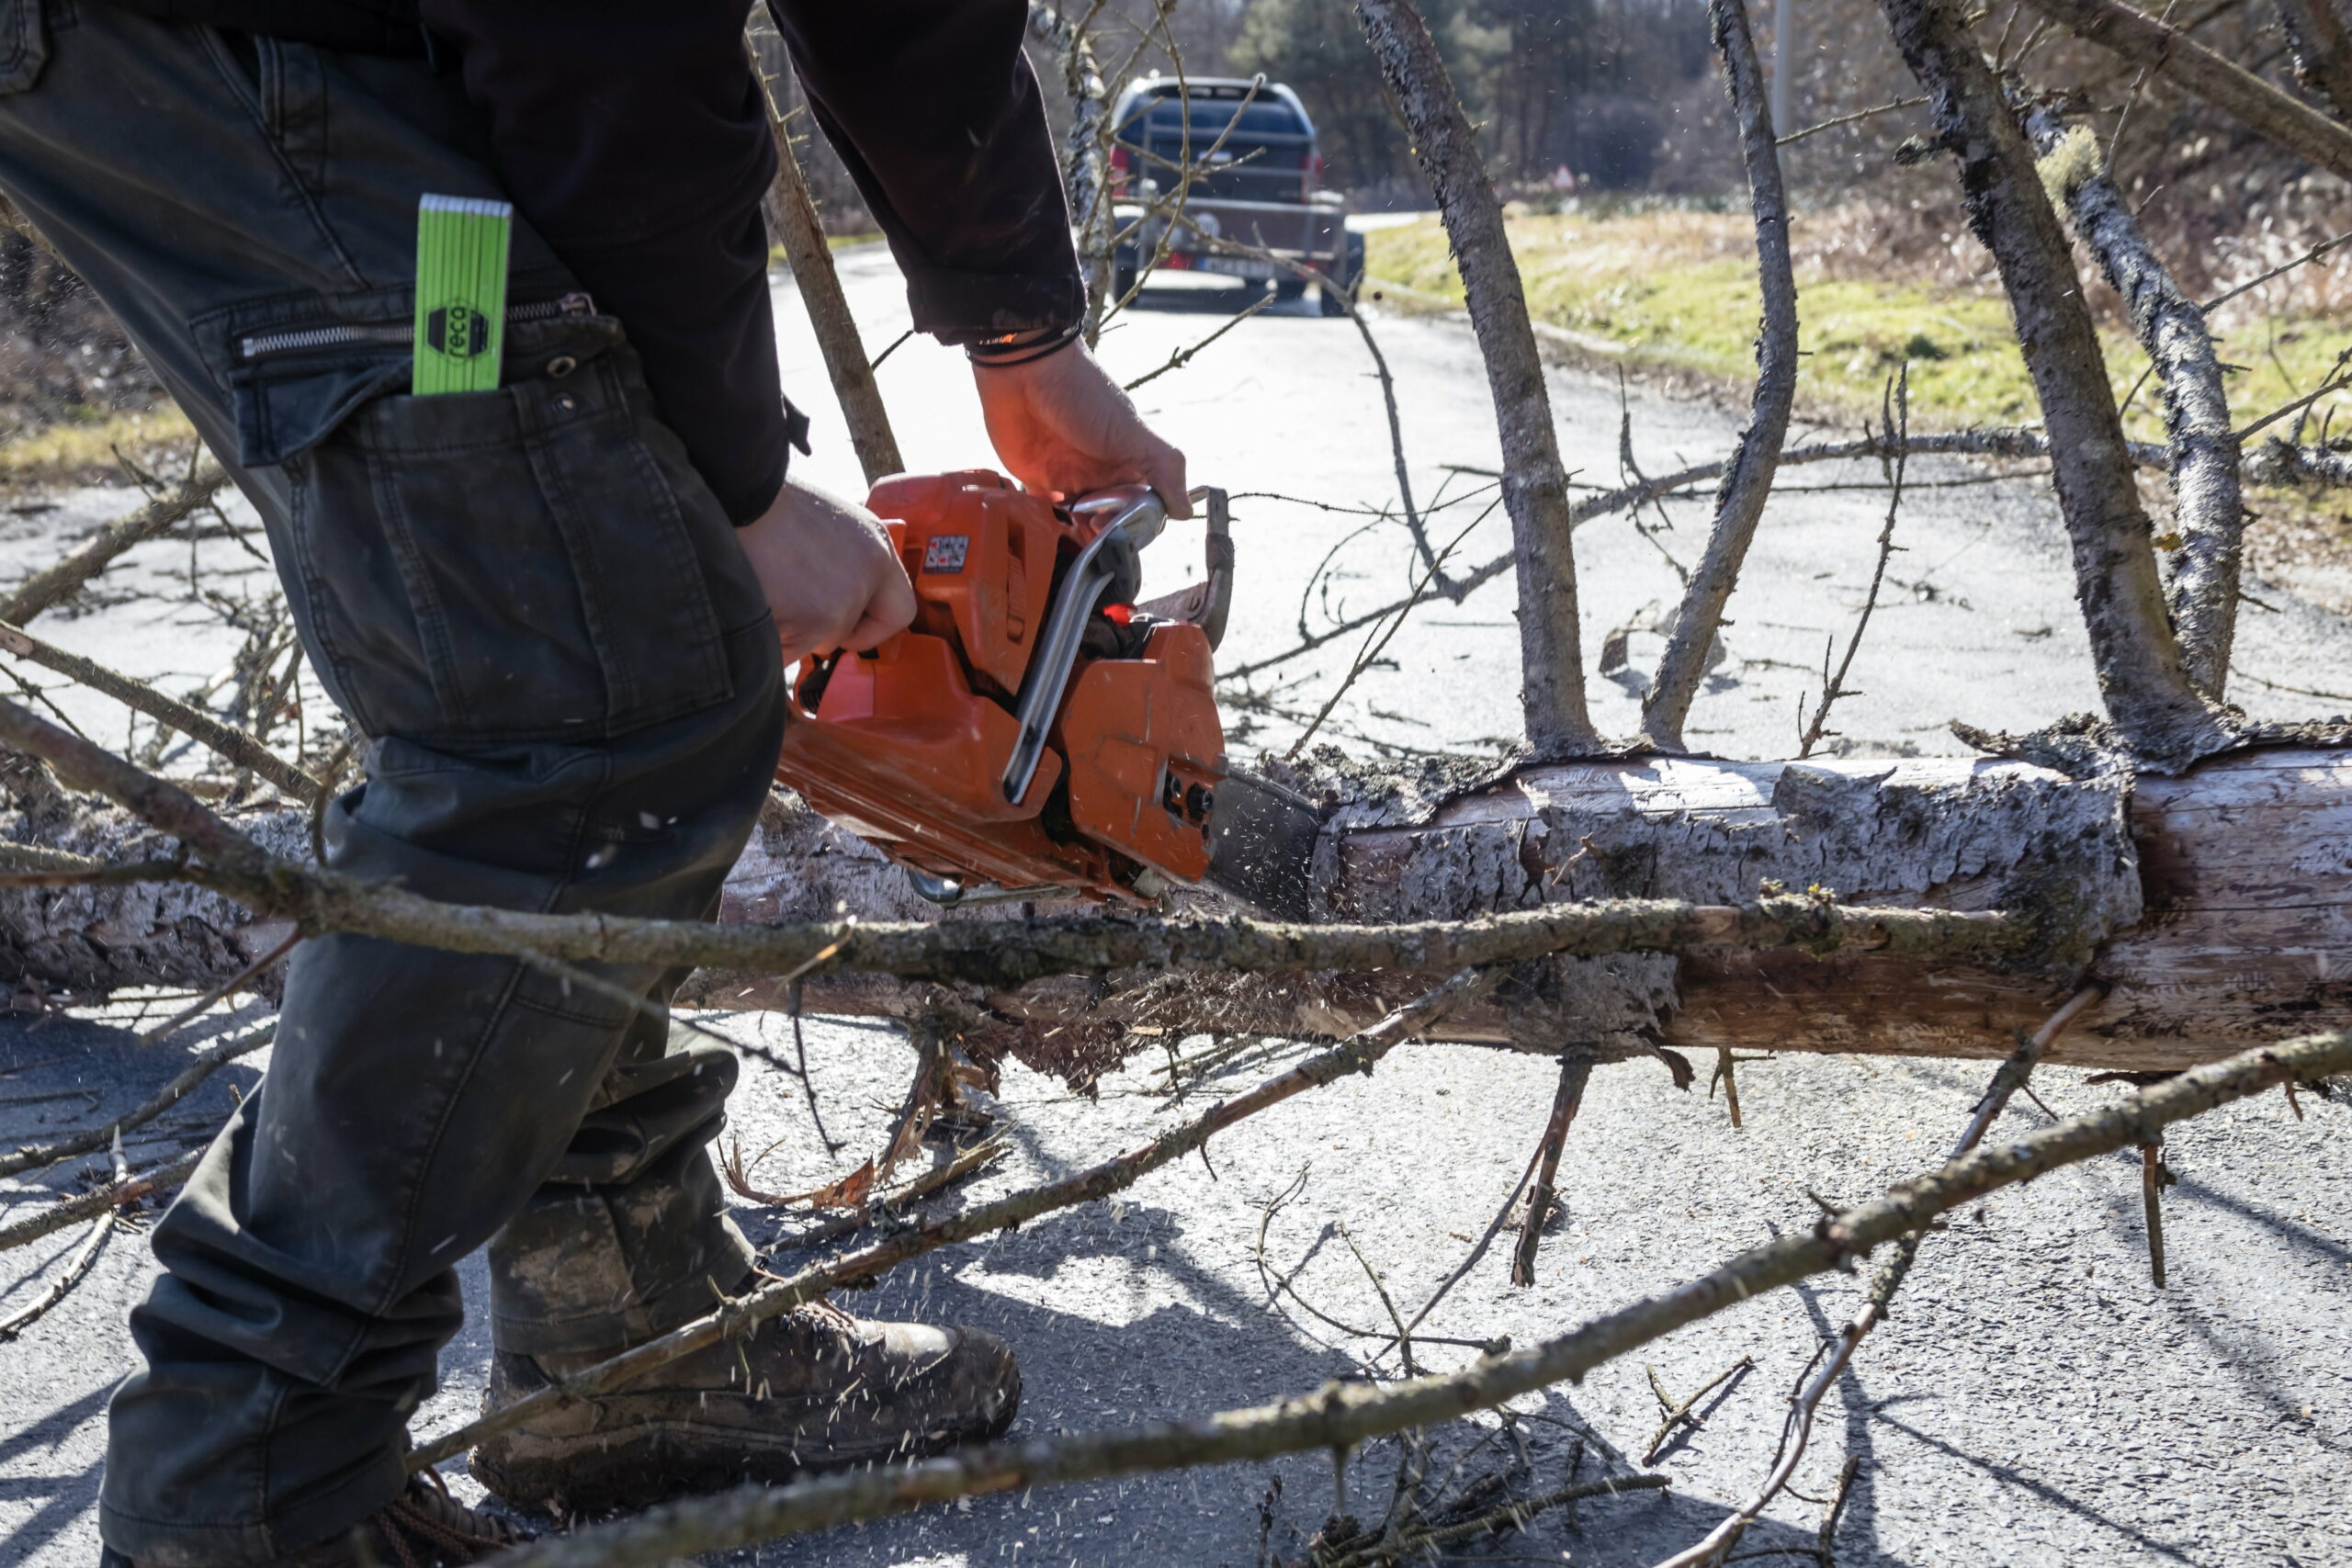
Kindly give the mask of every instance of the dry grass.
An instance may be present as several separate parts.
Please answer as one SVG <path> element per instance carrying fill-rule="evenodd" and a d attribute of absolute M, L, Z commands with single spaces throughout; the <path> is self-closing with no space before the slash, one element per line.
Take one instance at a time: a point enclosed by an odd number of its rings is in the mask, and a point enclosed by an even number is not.
<path fill-rule="evenodd" d="M 37 426 L 0 441 L 0 488 L 11 489 L 121 477 L 123 457 L 148 468 L 164 462 L 170 453 L 184 454 L 196 437 L 193 428 L 177 406 L 167 403 L 150 411 L 112 413 Z"/>

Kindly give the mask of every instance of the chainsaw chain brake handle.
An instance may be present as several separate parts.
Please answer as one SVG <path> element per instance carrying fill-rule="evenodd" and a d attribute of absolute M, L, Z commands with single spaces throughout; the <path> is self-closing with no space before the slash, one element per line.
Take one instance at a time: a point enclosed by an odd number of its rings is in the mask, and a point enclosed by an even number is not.
<path fill-rule="evenodd" d="M 1206 525 L 1204 580 L 1178 592 L 1135 606 L 1137 610 L 1161 620 L 1186 622 L 1201 627 L 1213 652 L 1220 646 L 1231 603 L 1234 582 L 1234 557 L 1227 491 L 1215 487 L 1198 487 L 1187 498 L 1202 512 Z"/>

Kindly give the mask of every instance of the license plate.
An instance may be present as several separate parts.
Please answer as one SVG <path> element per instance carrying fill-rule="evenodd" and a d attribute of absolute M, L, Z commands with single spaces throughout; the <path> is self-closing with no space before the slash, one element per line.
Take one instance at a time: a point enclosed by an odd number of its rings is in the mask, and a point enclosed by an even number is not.
<path fill-rule="evenodd" d="M 1281 275 L 1281 270 L 1272 263 L 1256 258 L 1210 255 L 1201 257 L 1196 265 L 1199 271 L 1234 276 L 1259 279 L 1273 278 Z"/>

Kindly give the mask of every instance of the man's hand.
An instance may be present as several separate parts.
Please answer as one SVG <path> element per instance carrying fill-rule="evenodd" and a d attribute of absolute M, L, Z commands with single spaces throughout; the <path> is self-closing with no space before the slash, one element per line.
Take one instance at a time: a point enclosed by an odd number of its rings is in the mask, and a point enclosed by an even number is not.
<path fill-rule="evenodd" d="M 1171 517 L 1190 517 L 1184 455 L 1147 429 L 1128 398 L 1093 359 L 1082 343 L 1075 343 L 1041 359 L 1001 367 L 976 361 L 974 373 L 988 431 L 1001 461 L 1032 491 L 1060 501 L 1113 485 L 1141 482 L 1159 491 Z"/>
<path fill-rule="evenodd" d="M 788 666 L 813 653 L 867 650 L 910 624 L 916 605 L 913 589 L 878 519 L 862 506 L 841 501 L 790 478 L 763 516 L 737 532 L 775 618 L 785 663 Z"/>

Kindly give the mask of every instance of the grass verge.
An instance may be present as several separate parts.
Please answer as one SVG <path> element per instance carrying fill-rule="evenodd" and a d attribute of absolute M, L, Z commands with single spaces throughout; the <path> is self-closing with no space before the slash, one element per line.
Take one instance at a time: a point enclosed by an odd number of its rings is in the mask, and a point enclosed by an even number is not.
<path fill-rule="evenodd" d="M 120 477 L 125 456 L 144 467 L 165 466 L 174 455 L 184 457 L 197 434 L 178 406 L 167 402 L 153 410 L 100 413 L 31 427 L 0 440 L 0 490 Z"/>
<path fill-rule="evenodd" d="M 1832 422 L 1876 418 L 1888 376 L 1909 363 L 1912 428 L 1928 432 L 2038 421 L 2038 408 L 1988 257 L 1958 238 L 1935 278 L 1871 265 L 1866 228 L 1851 211 L 1798 213 L 1791 224 L 1799 288 L 1799 409 Z M 1752 229 L 1740 213 L 1661 210 L 1601 217 L 1575 214 L 1512 216 L 1509 227 L 1534 319 L 1602 344 L 1627 365 L 1701 378 L 1743 399 L 1755 376 L 1754 345 L 1760 310 Z M 2239 427 L 2327 382 L 2352 347 L 2352 326 L 2335 315 L 2271 309 L 2259 288 L 2215 310 L 2211 320 Z M 2247 540 L 2255 570 L 2337 610 L 2352 612 L 2352 508 L 2341 493 L 2265 491 L 2248 494 L 2258 519 Z M 1374 288 L 1388 284 L 1459 304 L 1463 288 L 1435 219 L 1367 233 L 1367 274 Z M 2150 364 L 2101 283 L 2096 286 L 2107 365 L 2132 437 L 2163 440 L 2160 402 L 2143 378 Z M 2313 405 L 2301 438 L 2318 441 L 2335 422 L 2352 431 L 2352 395 L 2335 394 Z M 2298 422 L 2290 417 L 2263 434 L 2292 434 Z M 2161 482 L 2147 488 L 2150 503 L 2162 505 Z"/>

